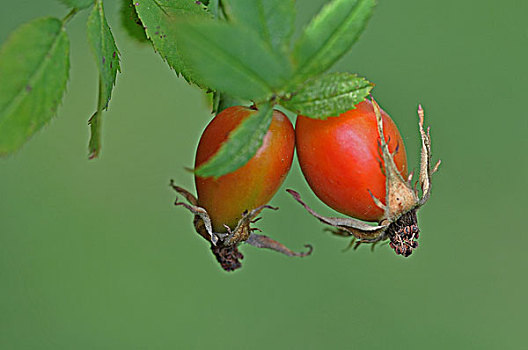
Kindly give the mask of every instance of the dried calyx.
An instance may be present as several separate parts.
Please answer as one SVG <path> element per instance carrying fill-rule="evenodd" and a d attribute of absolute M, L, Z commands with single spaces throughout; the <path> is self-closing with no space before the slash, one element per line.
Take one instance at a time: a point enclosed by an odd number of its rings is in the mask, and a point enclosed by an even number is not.
<path fill-rule="evenodd" d="M 196 232 L 211 243 L 211 249 L 217 260 L 225 271 L 233 271 L 241 267 L 241 260 L 244 256 L 238 251 L 238 246 L 243 242 L 259 248 L 265 248 L 273 250 L 292 257 L 303 257 L 311 254 L 313 248 L 310 244 L 304 246 L 309 249 L 305 252 L 294 252 L 282 244 L 264 235 L 253 233 L 261 230 L 251 226 L 261 218 L 258 216 L 263 209 L 270 209 L 275 210 L 279 209 L 267 205 L 263 205 L 252 210 L 244 212 L 236 227 L 232 230 L 229 226 L 225 225 L 226 233 L 221 233 L 213 232 L 211 220 L 206 210 L 198 205 L 197 198 L 192 194 L 186 190 L 178 186 L 171 180 L 170 186 L 179 194 L 185 198 L 188 203 L 180 202 L 177 198 L 174 204 L 178 206 L 182 206 L 186 208 L 194 214 L 194 224 Z"/>
<path fill-rule="evenodd" d="M 386 140 L 383 136 L 383 123 L 379 105 L 372 99 L 374 109 L 376 117 L 381 149 L 383 171 L 386 176 L 386 204 L 372 195 L 375 204 L 383 210 L 384 214 L 378 225 L 371 225 L 353 218 L 326 217 L 319 214 L 305 204 L 298 193 L 292 190 L 287 190 L 308 212 L 324 223 L 333 226 L 332 232 L 340 236 L 353 237 L 352 245 L 356 248 L 363 243 L 369 243 L 374 244 L 380 241 L 391 239 L 389 244 L 397 254 L 408 257 L 418 245 L 419 230 L 417 224 L 416 211 L 427 202 L 430 196 L 431 186 L 431 177 L 438 169 L 440 161 L 436 163 L 434 167 L 431 166 L 431 143 L 429 129 L 424 130 L 424 111 L 420 105 L 418 110 L 420 135 L 422 143 L 419 182 L 421 190 L 421 198 L 416 184 L 412 185 L 412 173 L 406 180 L 402 176 L 394 163 L 394 154 L 390 153 Z"/>

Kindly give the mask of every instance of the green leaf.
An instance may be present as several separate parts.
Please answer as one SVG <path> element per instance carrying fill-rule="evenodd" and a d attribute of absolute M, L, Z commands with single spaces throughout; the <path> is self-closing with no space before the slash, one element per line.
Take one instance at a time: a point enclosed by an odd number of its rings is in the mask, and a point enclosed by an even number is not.
<path fill-rule="evenodd" d="M 233 97 L 256 101 L 264 101 L 282 89 L 291 77 L 291 66 L 286 56 L 275 54 L 260 38 L 257 34 L 241 26 L 213 20 L 198 22 L 177 22 L 174 31 L 179 46 L 187 62 L 196 74 L 211 88 L 224 92 Z"/>
<path fill-rule="evenodd" d="M 297 81 L 301 81 L 321 73 L 328 69 L 340 58 L 346 53 L 359 37 L 372 13 L 373 8 L 375 4 L 375 0 L 334 0 L 323 8 L 317 16 L 313 19 L 297 42 L 294 51 L 294 60 L 297 66 Z"/>
<path fill-rule="evenodd" d="M 245 0 L 223 0 L 226 5 L 226 10 L 229 20 L 243 25 L 253 30 L 260 35 L 263 41 L 267 43 L 277 51 L 285 51 L 289 46 L 291 35 L 293 34 L 295 18 L 295 5 L 294 0 L 255 0 L 251 1 Z"/>
<path fill-rule="evenodd" d="M 120 69 L 119 52 L 116 46 L 115 41 L 104 15 L 103 0 L 96 0 L 87 22 L 87 30 L 88 40 L 95 57 L 96 62 L 99 72 L 99 93 L 97 110 L 93 116 L 89 120 L 91 134 L 89 144 L 89 158 L 92 159 L 99 155 L 101 144 L 101 118 L 103 110 L 107 109 L 116 79 L 117 73 Z"/>
<path fill-rule="evenodd" d="M 179 18 L 186 18 L 193 17 L 206 18 L 210 16 L 207 12 L 202 4 L 191 0 L 134 0 L 134 6 L 139 18 L 143 24 L 148 38 L 152 41 L 155 49 L 165 61 L 166 60 L 170 67 L 174 69 L 178 75 L 182 75 L 187 81 L 197 84 L 198 86 L 205 87 L 203 83 L 199 81 L 185 65 L 176 44 L 172 27 L 175 20 Z"/>
<path fill-rule="evenodd" d="M 121 23 L 128 35 L 132 38 L 138 42 L 143 43 L 149 42 L 148 41 L 143 25 L 140 20 L 133 4 L 133 0 L 122 0 L 120 12 L 121 16 Z"/>
<path fill-rule="evenodd" d="M 290 99 L 285 99 L 281 100 L 281 105 L 299 114 L 313 118 L 320 119 L 324 119 L 330 116 L 336 116 L 356 107 L 353 107 L 364 100 L 371 91 L 373 84 L 365 79 L 356 75 L 348 73 L 331 73 L 318 78 L 307 81 Z"/>
<path fill-rule="evenodd" d="M 273 110 L 271 104 L 262 104 L 257 112 L 252 114 L 240 123 L 238 127 L 231 132 L 228 139 L 210 159 L 195 170 L 195 174 L 202 177 L 211 177 L 209 176 L 219 177 L 234 171 L 245 165 L 256 153 L 263 143 L 263 139 L 269 129 L 272 120 Z"/>
<path fill-rule="evenodd" d="M 5 155 L 17 150 L 32 135 L 41 128 L 56 114 L 58 106 L 65 91 L 69 68 L 69 41 L 61 21 L 55 18 L 39 18 L 19 27 L 8 39 L 0 50 L 0 155 Z"/>
<path fill-rule="evenodd" d="M 116 46 L 115 41 L 107 22 L 104 13 L 103 4 L 102 0 L 96 0 L 95 4 L 88 18 L 87 25 L 87 30 L 88 40 L 95 57 L 100 76 L 102 80 L 102 96 L 103 100 L 102 106 L 98 106 L 98 110 L 107 109 L 109 100 L 110 100 L 113 87 L 115 83 L 117 73 L 120 69 L 119 52 Z"/>
<path fill-rule="evenodd" d="M 94 5 L 94 0 L 58 0 L 61 2 L 65 5 L 72 8 L 84 9 L 90 7 L 93 3 Z"/>

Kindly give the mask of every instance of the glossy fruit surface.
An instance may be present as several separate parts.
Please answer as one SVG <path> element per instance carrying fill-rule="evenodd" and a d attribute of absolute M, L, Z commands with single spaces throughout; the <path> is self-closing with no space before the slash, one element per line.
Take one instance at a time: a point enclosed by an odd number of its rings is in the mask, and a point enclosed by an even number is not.
<path fill-rule="evenodd" d="M 295 135 L 293 127 L 288 118 L 281 112 L 275 110 L 269 130 L 263 139 L 263 143 L 255 155 L 247 164 L 235 171 L 215 179 L 211 177 L 195 177 L 196 186 L 198 197 L 198 205 L 206 209 L 212 221 L 213 229 L 217 232 L 226 232 L 224 224 L 234 229 L 245 210 L 251 210 L 268 202 L 276 192 L 287 175 L 292 163 L 295 144 Z M 208 125 L 201 136 L 196 154 L 195 167 L 199 166 L 216 153 L 231 131 L 237 127 L 242 121 L 256 111 L 250 108 L 241 106 L 233 106 L 222 111 Z"/>
<path fill-rule="evenodd" d="M 313 119 L 303 116 L 298 116 L 296 124 L 296 136 L 297 154 L 302 171 L 313 192 L 325 203 L 332 208 L 344 214 L 366 221 L 379 221 L 383 215 L 383 211 L 376 205 L 369 192 L 385 203 L 386 178 L 382 171 L 382 159 L 375 113 L 371 102 L 366 100 L 356 105 L 355 109 L 350 110 L 337 117 L 330 117 L 324 120 Z M 384 134 L 391 153 L 397 151 L 394 156 L 394 160 L 398 169 L 405 179 L 407 175 L 407 165 L 406 154 L 403 141 L 397 128 L 389 116 L 382 110 Z"/>

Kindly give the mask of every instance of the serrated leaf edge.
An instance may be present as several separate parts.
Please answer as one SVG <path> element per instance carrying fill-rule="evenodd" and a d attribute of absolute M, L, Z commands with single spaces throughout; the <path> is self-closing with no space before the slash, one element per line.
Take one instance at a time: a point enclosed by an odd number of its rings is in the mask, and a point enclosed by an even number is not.
<path fill-rule="evenodd" d="M 325 101 L 337 100 L 340 98 L 346 98 L 348 94 L 352 100 L 355 95 L 359 95 L 364 94 L 366 98 L 374 86 L 374 84 L 365 78 L 361 77 L 356 74 L 335 72 L 318 78 L 314 78 L 304 83 L 294 93 L 290 93 L 287 97 L 280 100 L 280 104 L 290 110 L 298 114 L 310 114 L 305 116 L 315 119 L 325 119 L 331 116 L 338 115 L 356 107 L 354 105 L 341 108 L 335 108 L 323 113 L 305 113 L 307 108 L 302 106 L 311 104 L 318 105 L 325 104 Z M 310 82 L 315 82 L 320 84 L 323 91 L 325 86 L 316 80 L 323 79 L 339 78 L 339 76 L 350 79 L 357 79 L 356 83 L 351 85 L 354 89 L 326 97 L 320 98 L 296 100 L 296 96 L 302 95 L 303 91 L 310 90 Z M 358 101 L 356 104 L 362 101 Z"/>
<path fill-rule="evenodd" d="M 173 65 L 169 61 L 166 55 L 157 46 L 148 31 L 143 17 L 137 10 L 136 6 L 140 6 L 138 1 L 137 3 L 133 4 L 137 15 L 142 24 L 147 39 L 151 44 L 155 52 L 161 57 L 162 61 L 166 63 L 175 73 L 177 77 L 182 77 L 187 83 L 196 85 L 200 88 L 206 90 L 210 90 L 205 84 L 195 77 L 193 76 L 192 72 L 190 72 L 188 67 L 184 67 L 180 71 Z M 205 15 L 210 16 L 212 14 L 208 11 L 206 6 L 200 3 L 200 7 L 202 8 Z M 160 8 L 162 12 L 168 16 L 166 12 L 160 4 L 156 0 L 152 0 L 153 3 Z M 182 64 L 182 66 L 186 66 L 181 54 L 179 52 L 177 53 Z M 189 71 L 189 76 L 185 75 L 185 70 Z"/>

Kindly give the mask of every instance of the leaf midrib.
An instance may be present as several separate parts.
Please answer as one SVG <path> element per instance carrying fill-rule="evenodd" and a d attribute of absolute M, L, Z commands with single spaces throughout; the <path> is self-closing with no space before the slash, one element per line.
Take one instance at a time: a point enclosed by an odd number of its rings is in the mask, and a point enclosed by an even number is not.
<path fill-rule="evenodd" d="M 353 90 L 342 93 L 331 95 L 324 98 L 320 98 L 310 99 L 297 101 L 291 100 L 295 104 L 309 104 L 307 103 L 322 101 L 335 99 L 348 95 L 356 93 L 360 90 L 368 87 L 370 85 L 366 85 L 361 87 Z"/>

